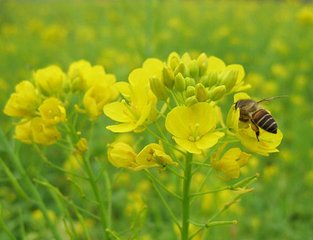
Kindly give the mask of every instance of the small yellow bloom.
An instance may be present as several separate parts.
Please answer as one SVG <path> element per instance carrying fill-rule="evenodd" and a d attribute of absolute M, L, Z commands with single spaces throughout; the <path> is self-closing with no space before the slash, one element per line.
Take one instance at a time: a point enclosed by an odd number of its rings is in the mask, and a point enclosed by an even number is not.
<path fill-rule="evenodd" d="M 34 78 L 37 85 L 44 94 L 49 96 L 56 95 L 62 92 L 66 77 L 64 72 L 57 66 L 53 65 L 42 69 L 37 70 L 34 74 Z"/>
<path fill-rule="evenodd" d="M 211 163 L 213 167 L 217 172 L 219 176 L 225 180 L 229 180 L 231 179 L 238 178 L 240 175 L 240 168 L 246 165 L 248 160 L 251 155 L 241 151 L 239 148 L 231 148 L 224 154 L 220 160 L 212 159 Z"/>
<path fill-rule="evenodd" d="M 144 66 L 147 69 L 143 68 L 136 69 L 131 72 L 129 76 L 129 83 L 122 84 L 118 84 L 118 88 L 120 92 L 121 92 L 125 99 L 120 102 L 116 102 L 110 103 L 104 106 L 103 110 L 104 114 L 113 120 L 119 122 L 119 124 L 107 126 L 107 130 L 108 129 L 113 132 L 140 132 L 144 130 L 146 124 L 152 121 L 156 118 L 156 104 L 157 100 L 155 96 L 151 91 L 149 84 L 149 78 L 152 76 L 156 76 L 157 74 L 151 66 L 149 61 L 147 67 L 144 62 Z M 147 71 L 150 70 L 151 72 Z"/>
<path fill-rule="evenodd" d="M 4 108 L 4 113 L 9 116 L 14 117 L 29 117 L 34 115 L 37 108 L 40 103 L 40 97 L 35 88 L 31 82 L 25 80 L 18 84 L 15 88 L 15 93 L 11 94 L 11 95 Z"/>
<path fill-rule="evenodd" d="M 83 74 L 91 69 L 91 64 L 88 62 L 84 60 L 79 60 L 81 61 L 77 61 L 71 64 L 68 71 L 68 77 L 70 81 L 72 90 L 75 91 L 77 90 L 84 91 L 87 89 L 87 84 Z"/>
<path fill-rule="evenodd" d="M 280 144 L 283 137 L 282 133 L 278 128 L 277 134 L 270 133 L 260 128 L 259 129 L 260 133 L 259 138 L 259 142 L 256 137 L 255 133 L 252 129 L 250 123 L 244 123 L 239 120 L 240 114 L 240 109 L 235 109 L 234 104 L 230 110 L 227 117 L 227 125 L 230 131 L 231 131 L 238 137 L 241 142 L 241 144 L 249 150 L 258 154 L 266 156 L 273 152 L 278 152 L 277 148 Z M 241 99 L 251 99 L 248 95 L 244 93 L 239 93 L 234 95 L 234 103 Z"/>
<path fill-rule="evenodd" d="M 80 138 L 78 142 L 76 144 L 76 149 L 77 149 L 79 153 L 83 153 L 87 151 L 88 149 L 88 142 L 86 138 Z"/>
<path fill-rule="evenodd" d="M 116 167 L 121 168 L 119 167 L 129 168 L 133 168 L 137 166 L 135 160 L 136 162 L 136 154 L 133 148 L 129 145 L 125 143 L 121 142 L 114 142 L 108 146 L 108 159 L 110 163 Z"/>
<path fill-rule="evenodd" d="M 25 120 L 15 126 L 15 133 L 14 138 L 22 142 L 27 144 L 31 144 L 33 141 L 31 127 L 30 128 L 31 121 L 25 121 Z"/>
<path fill-rule="evenodd" d="M 164 167 L 167 165 L 176 165 L 176 163 L 172 160 L 170 156 L 165 153 L 162 146 L 159 144 L 151 143 L 153 144 L 149 144 L 142 149 L 138 154 L 136 157 L 136 162 L 139 166 L 135 170 L 139 170 L 151 167 Z"/>
<path fill-rule="evenodd" d="M 53 144 L 58 140 L 60 139 L 61 135 L 60 133 L 55 126 L 50 126 L 46 125 L 44 120 L 42 118 L 36 117 L 31 120 L 30 129 L 31 127 L 33 142 L 35 143 L 45 145 L 49 145 Z"/>
<path fill-rule="evenodd" d="M 173 109 L 167 116 L 165 124 L 167 131 L 173 135 L 173 138 L 178 145 L 190 153 L 201 154 L 203 150 L 210 148 L 216 144 L 220 138 L 224 136 L 224 133 L 222 132 L 215 131 L 216 126 L 218 119 L 216 112 L 214 107 L 208 103 L 203 102 L 201 103 L 197 103 L 188 107 L 184 106 L 180 106 Z"/>
<path fill-rule="evenodd" d="M 112 101 L 117 98 L 118 94 L 117 90 L 113 84 L 116 81 L 112 82 L 113 81 L 106 82 L 105 80 L 102 82 L 100 82 L 90 87 L 85 94 L 83 99 L 83 103 L 88 115 L 91 119 L 95 119 L 103 113 L 103 109 L 104 105 Z"/>
<path fill-rule="evenodd" d="M 66 119 L 66 111 L 64 107 L 62 102 L 56 98 L 52 97 L 51 97 L 47 99 L 39 106 L 39 110 L 41 118 L 42 118 L 46 125 L 54 125 L 59 123 L 60 122 L 64 122 Z"/>

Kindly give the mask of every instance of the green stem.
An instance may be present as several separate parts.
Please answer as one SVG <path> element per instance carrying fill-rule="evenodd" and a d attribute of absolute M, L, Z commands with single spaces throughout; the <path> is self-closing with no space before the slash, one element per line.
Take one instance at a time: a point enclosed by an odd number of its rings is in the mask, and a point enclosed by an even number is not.
<path fill-rule="evenodd" d="M 56 240 L 60 240 L 62 239 L 56 227 L 56 224 L 52 222 L 48 215 L 48 210 L 42 199 L 40 194 L 28 175 L 27 174 L 23 166 L 20 161 L 19 157 L 15 154 L 11 146 L 4 135 L 2 129 L 0 129 L 0 139 L 8 153 L 15 167 L 20 174 L 23 181 L 27 188 L 28 189 L 30 190 L 34 200 L 42 212 L 45 220 L 47 223 L 53 235 Z"/>
<path fill-rule="evenodd" d="M 190 187 L 192 175 L 192 154 L 188 153 L 186 157 L 184 173 L 183 192 L 182 211 L 182 225 L 181 236 L 181 240 L 188 240 L 189 236 L 189 228 L 190 208 Z"/>
<path fill-rule="evenodd" d="M 99 205 L 100 209 L 100 216 L 102 224 L 102 227 L 105 233 L 106 237 L 105 239 L 109 239 L 109 235 L 107 231 L 108 224 L 107 219 L 107 212 L 105 208 L 105 203 L 104 205 L 103 199 L 100 195 L 99 189 L 97 184 L 96 182 L 96 178 L 93 173 L 90 163 L 89 158 L 87 160 L 85 156 L 82 156 L 82 157 L 85 167 L 89 180 L 89 182 L 91 186 L 96 199 Z"/>

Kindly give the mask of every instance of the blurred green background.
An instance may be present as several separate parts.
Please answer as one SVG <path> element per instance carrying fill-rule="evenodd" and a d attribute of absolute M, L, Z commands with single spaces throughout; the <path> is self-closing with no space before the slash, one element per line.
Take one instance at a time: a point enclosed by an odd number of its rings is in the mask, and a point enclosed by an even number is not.
<path fill-rule="evenodd" d="M 255 191 L 243 198 L 239 207 L 226 215 L 239 220 L 239 225 L 214 228 L 210 232 L 210 239 L 293 239 L 312 239 L 313 233 L 313 107 L 313 4 L 309 1 L 149 1 L 51 1 L 20 1 L 0 0 L 0 104 L 1 110 L 17 82 L 31 78 L 33 71 L 51 64 L 56 64 L 62 67 L 65 71 L 71 62 L 84 58 L 94 64 L 103 64 L 107 72 L 116 74 L 118 81 L 124 81 L 132 69 L 139 67 L 146 58 L 155 57 L 165 60 L 170 52 L 198 54 L 202 52 L 222 58 L 227 64 L 236 63 L 244 65 L 246 73 L 245 80 L 253 86 L 248 92 L 253 98 L 258 99 L 279 95 L 289 95 L 286 99 L 276 100 L 266 106 L 270 109 L 284 135 L 279 153 L 266 158 L 259 157 L 251 161 L 248 171 L 259 172 L 261 176 L 255 187 Z M 3 169 L 0 168 L 0 199 L 2 207 L 17 212 L 22 200 L 17 197 L 6 179 Z M 14 214 L 7 214 L 2 217 L 11 229 L 18 229 L 22 220 Z M 12 127 L 12 121 L 1 112 L 1 128 L 8 132 Z M 167 235 L 159 233 L 157 228 L 152 228 L 151 237 L 141 239 L 166 239 Z M 26 231 L 35 231 L 36 227 L 29 224 L 25 226 Z M 147 228 L 151 227 L 153 221 L 142 224 Z M 32 208 L 25 210 L 24 215 L 32 212 Z M 3 154 L 6 150 L 0 145 L 0 150 Z M 0 233 L 0 239 L 6 239 L 4 235 Z M 122 186 L 127 190 L 127 184 Z"/>

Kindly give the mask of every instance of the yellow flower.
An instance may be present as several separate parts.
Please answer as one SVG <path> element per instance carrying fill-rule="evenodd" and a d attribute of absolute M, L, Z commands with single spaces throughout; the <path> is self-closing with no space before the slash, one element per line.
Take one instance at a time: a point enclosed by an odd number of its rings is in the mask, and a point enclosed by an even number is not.
<path fill-rule="evenodd" d="M 17 125 L 15 129 L 15 138 L 20 141 L 29 144 L 33 143 L 45 145 L 49 145 L 53 144 L 58 140 L 59 140 L 61 136 L 59 132 L 55 126 L 50 126 L 45 124 L 45 122 L 42 118 L 38 117 L 34 117 L 36 118 L 33 118 L 29 121 L 24 121 Z"/>
<path fill-rule="evenodd" d="M 46 125 L 52 125 L 57 124 L 60 122 L 64 122 L 66 119 L 66 111 L 61 101 L 56 98 L 52 97 L 51 97 L 47 99 L 39 106 L 39 110 L 41 118 L 42 118 Z"/>
<path fill-rule="evenodd" d="M 11 95 L 4 108 L 4 113 L 9 116 L 16 117 L 27 117 L 32 116 L 34 115 L 37 108 L 40 103 L 40 97 L 37 92 L 35 88 L 31 82 L 25 80 L 18 84 L 15 88 L 15 93 L 11 94 Z"/>
<path fill-rule="evenodd" d="M 68 71 L 68 77 L 70 81 L 72 90 L 75 91 L 77 90 L 84 91 L 87 89 L 87 84 L 83 74 L 91 69 L 91 64 L 88 62 L 84 60 L 79 60 L 81 61 L 77 61 L 71 64 Z"/>
<path fill-rule="evenodd" d="M 112 75 L 107 74 L 107 79 L 105 79 L 101 82 L 95 84 L 89 88 L 85 94 L 83 99 L 83 103 L 87 112 L 87 113 L 91 119 L 95 119 L 103 113 L 103 109 L 104 105 L 112 101 L 117 98 L 118 94 L 118 92 L 114 85 L 115 79 L 116 78 Z"/>
<path fill-rule="evenodd" d="M 225 180 L 229 180 L 231 179 L 238 178 L 240 175 L 240 168 L 246 165 L 248 160 L 251 155 L 241 151 L 239 148 L 231 148 L 224 154 L 220 160 L 219 160 L 212 158 L 212 159 L 211 163 L 213 167 L 217 172 L 220 177 Z"/>
<path fill-rule="evenodd" d="M 22 142 L 27 144 L 31 144 L 33 142 L 32 133 L 30 125 L 31 125 L 31 121 L 25 121 L 25 120 L 15 126 L 15 133 L 14 138 Z"/>
<path fill-rule="evenodd" d="M 140 132 L 144 130 L 146 124 L 152 121 L 156 118 L 156 102 L 157 100 L 154 94 L 151 92 L 149 84 L 149 78 L 157 74 L 150 64 L 145 65 L 146 61 L 144 64 L 144 68 L 139 68 L 132 71 L 129 76 L 129 83 L 119 83 L 117 86 L 121 93 L 125 99 L 120 102 L 116 102 L 110 103 L 104 106 L 103 110 L 105 115 L 115 121 L 119 122 L 121 124 L 107 126 L 107 130 L 108 129 L 113 132 Z"/>
<path fill-rule="evenodd" d="M 164 167 L 167 165 L 174 165 L 178 164 L 176 163 L 172 160 L 170 156 L 165 153 L 162 146 L 159 144 L 151 143 L 153 144 L 149 144 L 146 146 L 140 151 L 136 157 L 136 162 L 139 166 L 135 170 L 139 170 L 151 167 Z"/>
<path fill-rule="evenodd" d="M 216 112 L 214 107 L 208 103 L 201 102 L 203 103 L 197 103 L 188 107 L 184 106 L 179 106 L 173 109 L 167 116 L 165 124 L 167 131 L 173 135 L 173 138 L 178 145 L 190 153 L 201 154 L 203 150 L 210 148 L 216 144 L 220 138 L 224 136 L 224 133 L 216 131 L 215 130 L 218 119 Z"/>
<path fill-rule="evenodd" d="M 170 156 L 165 153 L 161 145 L 153 143 L 146 146 L 137 154 L 133 148 L 130 145 L 123 142 L 115 142 L 110 144 L 108 150 L 108 159 L 113 166 L 118 167 L 122 167 L 131 169 L 137 171 L 148 168 L 155 167 L 164 167 L 169 164 L 176 165 L 173 161 Z"/>
<path fill-rule="evenodd" d="M 132 168 L 137 166 L 135 161 L 136 157 L 136 154 L 133 148 L 129 145 L 125 143 L 121 142 L 114 142 L 108 146 L 108 159 L 110 163 L 116 167 L 120 168 L 121 167 L 128 168 Z"/>
<path fill-rule="evenodd" d="M 53 144 L 58 140 L 59 140 L 61 136 L 59 132 L 55 126 L 47 126 L 42 118 L 36 117 L 31 120 L 31 125 L 30 125 L 32 132 L 33 142 L 39 144 L 45 145 L 49 145 Z"/>
<path fill-rule="evenodd" d="M 273 152 L 278 152 L 277 148 L 280 144 L 283 137 L 282 132 L 278 129 L 276 134 L 271 133 L 259 128 L 260 133 L 259 136 L 259 142 L 256 136 L 255 132 L 251 127 L 251 123 L 244 123 L 239 120 L 240 114 L 240 110 L 233 105 L 230 110 L 227 117 L 227 125 L 230 131 L 232 131 L 241 142 L 241 144 L 249 150 L 258 154 L 266 156 Z M 234 104 L 239 100 L 244 99 L 250 99 L 249 95 L 243 93 L 239 93 L 234 95 Z"/>
<path fill-rule="evenodd" d="M 34 74 L 34 78 L 37 85 L 43 93 L 49 96 L 53 95 L 57 95 L 63 91 L 63 87 L 65 83 L 65 73 L 57 66 L 53 65 L 42 69 L 37 70 Z"/>
<path fill-rule="evenodd" d="M 227 91 L 241 91 L 246 89 L 249 88 L 249 85 L 244 85 L 243 79 L 245 74 L 244 70 L 242 66 L 238 64 L 231 64 L 226 66 L 224 62 L 220 59 L 216 57 L 212 56 L 208 58 L 208 65 L 206 75 L 207 73 L 210 77 L 217 73 L 218 78 L 221 82 L 219 83 L 225 86 Z"/>

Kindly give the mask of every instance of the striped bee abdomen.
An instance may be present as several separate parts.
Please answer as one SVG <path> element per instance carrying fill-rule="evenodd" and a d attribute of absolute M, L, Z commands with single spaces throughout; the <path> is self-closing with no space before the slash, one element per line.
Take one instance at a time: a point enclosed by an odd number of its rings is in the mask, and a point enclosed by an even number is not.
<path fill-rule="evenodd" d="M 277 124 L 275 120 L 273 118 L 267 111 L 263 109 L 260 109 L 258 110 L 252 114 L 252 119 L 255 124 L 264 130 L 271 133 L 277 133 Z"/>

